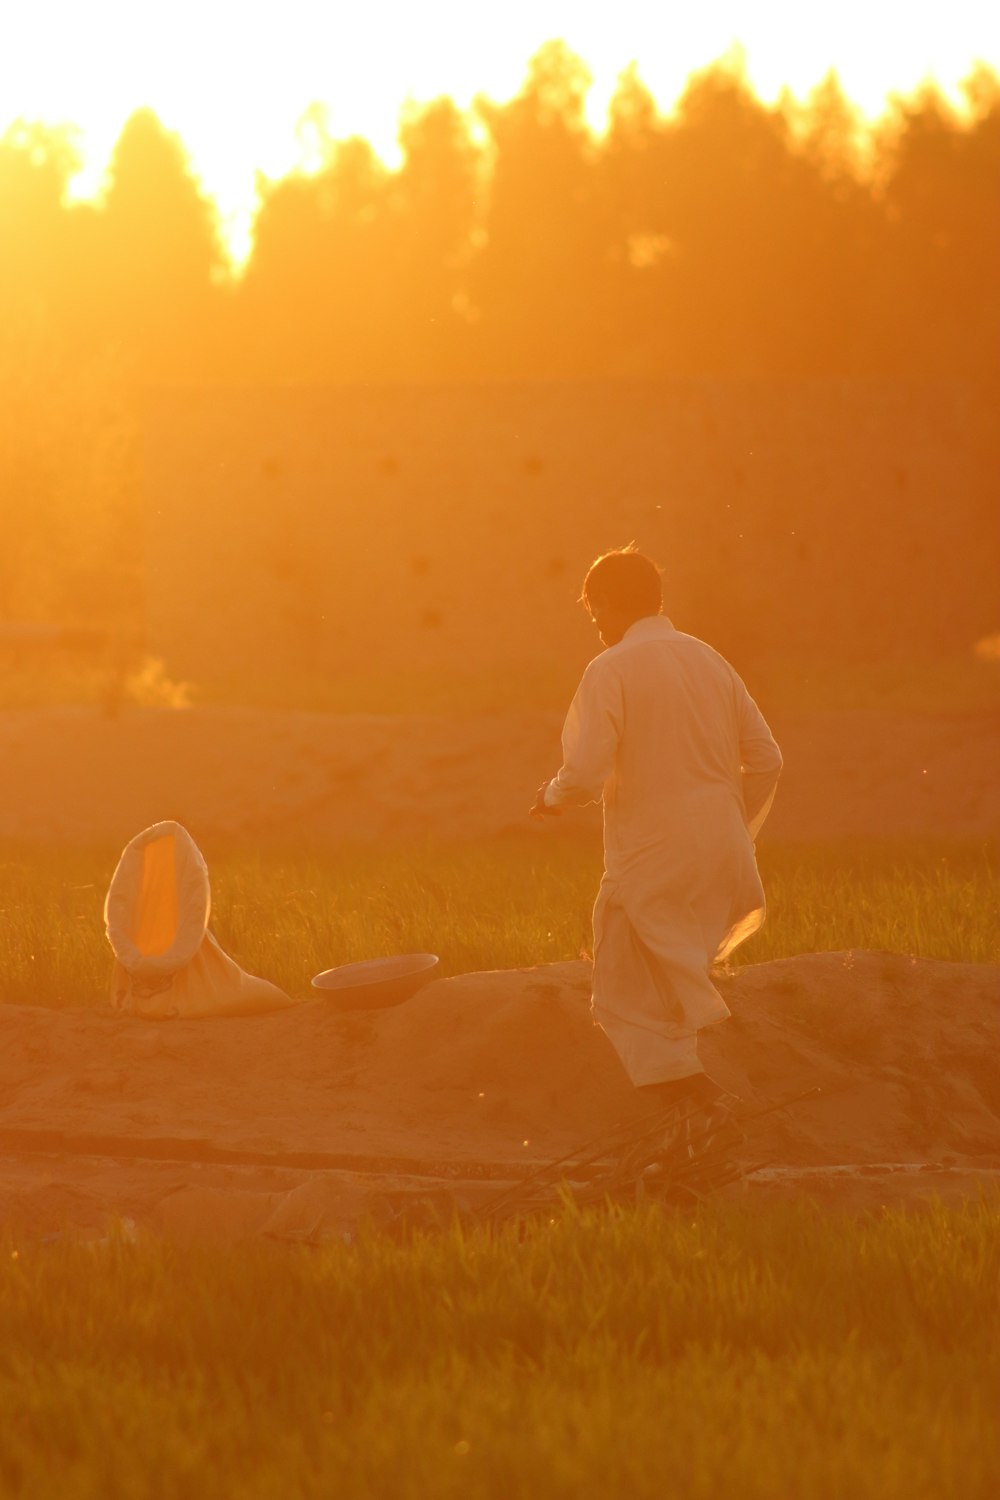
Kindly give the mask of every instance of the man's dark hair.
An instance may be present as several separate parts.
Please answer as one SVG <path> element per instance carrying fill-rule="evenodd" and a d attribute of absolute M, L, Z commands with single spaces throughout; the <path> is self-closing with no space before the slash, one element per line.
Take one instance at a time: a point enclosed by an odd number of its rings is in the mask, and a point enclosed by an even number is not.
<path fill-rule="evenodd" d="M 655 563 L 632 545 L 609 551 L 598 558 L 589 569 L 583 584 L 582 601 L 589 609 L 595 597 L 613 608 L 642 615 L 660 614 L 662 607 L 662 590 L 660 572 Z"/>

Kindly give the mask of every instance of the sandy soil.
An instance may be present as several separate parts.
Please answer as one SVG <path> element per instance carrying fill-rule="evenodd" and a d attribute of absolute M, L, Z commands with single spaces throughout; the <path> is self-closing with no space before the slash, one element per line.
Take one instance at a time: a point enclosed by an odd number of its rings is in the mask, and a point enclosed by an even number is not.
<path fill-rule="evenodd" d="M 168 1233 L 234 1239 L 257 1233 L 312 1240 L 343 1231 L 365 1217 L 390 1220 L 400 1201 L 459 1193 L 467 1202 L 613 1128 L 643 1109 L 602 1032 L 590 1021 L 588 966 L 566 963 L 438 980 L 396 1010 L 342 1015 L 326 1001 L 310 1001 L 281 1014 L 239 1020 L 151 1022 L 94 1012 L 0 1007 L 0 1222 L 26 1233 L 103 1232 L 114 1212 Z M 949 1197 L 1000 1180 L 1000 966 L 950 964 L 875 953 L 815 954 L 751 967 L 720 980 L 733 1018 L 704 1036 L 703 1055 L 710 1071 L 752 1109 L 809 1089 L 820 1092 L 750 1124 L 743 1160 L 753 1191 L 768 1197 L 790 1191 L 860 1205 L 937 1191 Z"/>
<path fill-rule="evenodd" d="M 188 827 L 199 843 L 233 839 L 275 845 L 414 838 L 465 839 L 526 827 L 525 812 L 541 779 L 558 769 L 560 716 L 543 714 L 482 718 L 342 716 L 222 708 L 126 712 L 115 721 L 83 708 L 0 713 L 0 838 L 103 844 L 116 853 L 141 827 L 171 817 Z M 771 716 L 787 765 L 767 833 L 770 839 L 887 838 L 905 835 L 982 838 L 1000 834 L 1000 713 L 987 711 L 925 717 L 857 711 L 833 714 L 787 712 Z"/>

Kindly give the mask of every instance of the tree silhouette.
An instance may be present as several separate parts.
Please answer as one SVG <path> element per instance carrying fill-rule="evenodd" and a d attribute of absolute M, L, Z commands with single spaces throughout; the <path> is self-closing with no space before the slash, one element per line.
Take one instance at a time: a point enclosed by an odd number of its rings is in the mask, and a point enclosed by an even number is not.
<path fill-rule="evenodd" d="M 598 152 L 585 123 L 584 108 L 590 80 L 584 64 L 560 42 L 547 43 L 532 60 L 522 93 L 501 107 L 480 99 L 475 106 L 489 133 L 492 165 L 484 244 L 470 271 L 470 294 L 480 316 L 479 357 L 482 371 L 502 375 L 556 375 L 594 373 L 601 367 L 604 341 L 610 336 L 607 269 L 610 244 L 596 164 Z"/>
<path fill-rule="evenodd" d="M 0 209 L 4 231 L 0 235 L 0 346 L 36 338 L 45 346 L 71 349 L 94 327 L 88 272 L 92 264 L 95 212 L 90 205 L 67 205 L 68 182 L 80 165 L 71 130 L 21 122 L 12 126 L 0 140 Z"/>
<path fill-rule="evenodd" d="M 424 107 L 407 109 L 402 118 L 399 135 L 404 160 L 393 186 L 395 269 L 393 277 L 393 315 L 401 334 L 394 369 L 407 376 L 452 374 L 461 370 L 463 337 L 479 316 L 466 283 L 484 213 L 483 202 L 487 186 L 481 157 L 471 138 L 468 123 L 449 99 L 439 99 Z"/>
<path fill-rule="evenodd" d="M 463 272 L 473 248 L 480 193 L 479 157 L 469 137 L 468 124 L 448 99 L 406 111 L 399 130 L 404 162 L 398 172 L 390 174 L 364 140 L 331 141 L 319 113 L 310 118 L 320 170 L 297 173 L 264 189 L 243 301 L 255 348 L 244 352 L 251 361 L 292 378 L 417 378 L 454 372 L 469 305 L 461 296 Z"/>
<path fill-rule="evenodd" d="M 633 65 L 622 74 L 610 104 L 608 128 L 599 156 L 602 197 L 608 224 L 609 243 L 604 274 L 608 282 L 614 338 L 611 372 L 619 374 L 660 374 L 675 367 L 676 354 L 668 304 L 674 261 L 679 252 L 678 223 L 672 196 L 672 140 L 670 127 L 660 115 L 653 98 Z"/>
<path fill-rule="evenodd" d="M 264 185 L 256 224 L 254 248 L 242 301 L 254 346 L 253 365 L 268 369 L 276 379 L 368 378 L 385 365 L 383 299 L 391 296 L 392 239 L 389 206 L 389 175 L 368 143 L 358 137 L 342 143 L 327 142 L 324 167 L 314 175 L 296 173 L 274 185 Z"/>
<path fill-rule="evenodd" d="M 98 225 L 95 300 L 109 338 L 129 351 L 142 375 L 189 375 L 203 357 L 212 321 L 213 292 L 226 267 L 215 209 L 194 180 L 180 139 L 166 130 L 151 110 L 141 109 L 126 122 L 111 159 Z"/>
<path fill-rule="evenodd" d="M 883 200 L 887 226 L 882 335 L 892 351 L 894 368 L 924 375 L 964 373 L 995 387 L 1000 376 L 1000 191 L 1000 82 L 981 71 L 968 83 L 975 109 L 973 122 L 964 128 L 936 90 L 924 89 L 914 100 L 896 100 L 894 115 L 882 134 Z"/>

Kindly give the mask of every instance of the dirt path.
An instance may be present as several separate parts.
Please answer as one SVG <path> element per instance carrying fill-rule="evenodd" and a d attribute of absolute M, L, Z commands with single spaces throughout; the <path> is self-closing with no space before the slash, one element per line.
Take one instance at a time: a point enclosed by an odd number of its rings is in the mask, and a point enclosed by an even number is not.
<path fill-rule="evenodd" d="M 83 709 L 0 713 L 0 838 L 100 844 L 116 851 L 144 826 L 171 817 L 188 826 L 197 840 L 252 840 L 257 846 L 432 837 L 443 840 L 478 838 L 526 825 L 526 810 L 540 781 L 558 768 L 560 717 L 544 714 L 483 718 L 343 716 L 233 709 L 129 710 L 115 721 Z M 813 840 L 834 837 L 994 837 L 1000 834 L 1000 712 L 981 712 L 923 717 L 857 711 L 837 714 L 776 713 L 773 725 L 787 764 L 767 834 L 770 839 Z"/>

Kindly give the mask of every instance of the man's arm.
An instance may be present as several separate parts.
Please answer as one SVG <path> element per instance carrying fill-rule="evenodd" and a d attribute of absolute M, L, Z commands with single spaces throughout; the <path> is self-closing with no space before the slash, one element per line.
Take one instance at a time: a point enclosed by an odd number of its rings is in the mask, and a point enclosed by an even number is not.
<path fill-rule="evenodd" d="M 621 684 L 617 674 L 606 666 L 598 667 L 599 658 L 587 669 L 569 709 L 562 734 L 563 764 L 554 778 L 540 790 L 533 811 L 541 815 L 545 811 L 554 812 L 565 806 L 577 806 L 600 800 L 605 783 L 613 773 L 622 724 Z"/>
<path fill-rule="evenodd" d="M 739 743 L 745 813 L 750 836 L 755 838 L 769 813 L 782 767 L 781 753 L 762 714 L 742 682 L 738 680 Z"/>

